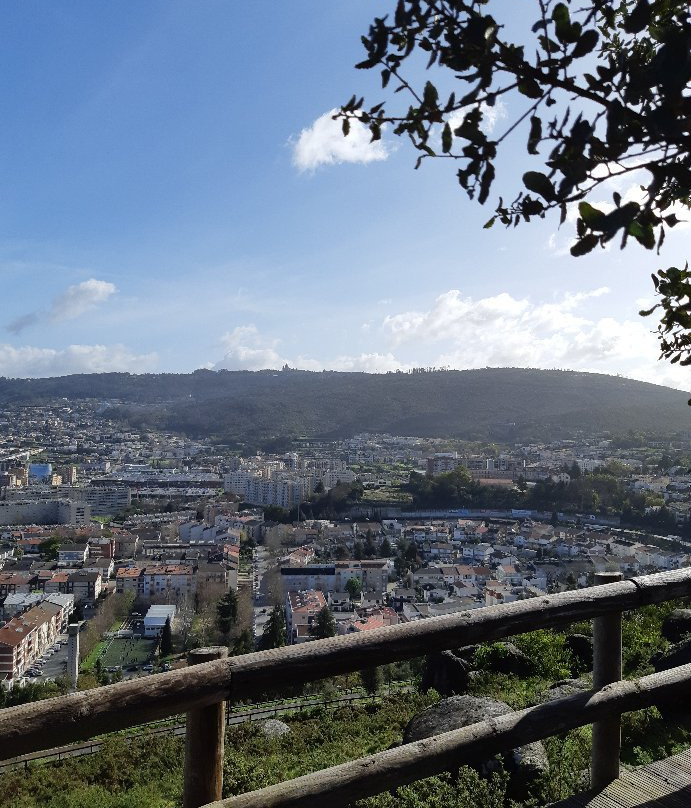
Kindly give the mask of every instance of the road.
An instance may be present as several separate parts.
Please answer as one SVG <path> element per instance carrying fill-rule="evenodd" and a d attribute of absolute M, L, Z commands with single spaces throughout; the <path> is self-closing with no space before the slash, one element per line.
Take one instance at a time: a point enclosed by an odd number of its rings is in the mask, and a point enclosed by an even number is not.
<path fill-rule="evenodd" d="M 272 560 L 266 547 L 260 545 L 255 548 L 253 555 L 252 568 L 253 620 L 253 631 L 256 643 L 262 637 L 265 625 L 268 619 L 271 606 L 271 599 L 265 591 L 264 576 Z"/>

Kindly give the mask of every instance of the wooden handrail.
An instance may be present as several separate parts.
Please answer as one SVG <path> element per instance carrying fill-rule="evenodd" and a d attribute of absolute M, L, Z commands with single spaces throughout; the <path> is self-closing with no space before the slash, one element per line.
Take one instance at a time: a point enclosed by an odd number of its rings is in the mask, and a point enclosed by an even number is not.
<path fill-rule="evenodd" d="M 622 713 L 641 709 L 672 700 L 686 700 L 691 694 L 691 664 L 630 681 L 619 681 L 600 690 L 573 695 L 537 706 L 514 712 L 306 775 L 258 790 L 207 804 L 204 808 L 323 808 L 343 808 L 357 800 L 471 763 L 482 761 L 498 753 Z"/>
<path fill-rule="evenodd" d="M 128 681 L 0 710 L 0 760 L 165 718 L 222 701 L 245 700 L 275 687 L 277 682 L 302 683 L 477 642 L 493 641 L 512 635 L 633 609 L 644 605 L 691 596 L 691 568 L 629 579 L 621 582 L 550 595 L 409 623 L 211 662 L 142 679 Z"/>

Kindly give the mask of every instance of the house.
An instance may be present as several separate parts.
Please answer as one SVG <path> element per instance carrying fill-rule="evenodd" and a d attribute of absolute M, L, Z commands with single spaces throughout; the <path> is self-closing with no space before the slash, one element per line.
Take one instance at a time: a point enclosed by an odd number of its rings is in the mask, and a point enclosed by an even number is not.
<path fill-rule="evenodd" d="M 74 595 L 75 602 L 83 602 L 92 603 L 99 597 L 102 587 L 102 578 L 100 572 L 92 572 L 83 570 L 79 570 L 69 574 L 68 578 L 67 593 Z"/>
<path fill-rule="evenodd" d="M 289 644 L 298 644 L 311 640 L 310 630 L 318 614 L 327 604 L 327 600 L 323 592 L 319 590 L 304 590 L 300 591 L 290 591 L 286 594 L 285 607 L 287 636 Z"/>
<path fill-rule="evenodd" d="M 0 598 L 16 593 L 28 593 L 36 588 L 37 578 L 35 574 L 23 572 L 0 572 Z"/>
<path fill-rule="evenodd" d="M 144 636 L 149 638 L 154 637 L 160 637 L 163 631 L 166 621 L 170 620 L 171 626 L 175 618 L 176 610 L 176 605 L 153 605 L 149 607 L 143 621 L 144 625 Z"/>
<path fill-rule="evenodd" d="M 58 563 L 68 565 L 81 564 L 85 562 L 88 556 L 89 550 L 88 544 L 63 544 L 58 550 Z"/>

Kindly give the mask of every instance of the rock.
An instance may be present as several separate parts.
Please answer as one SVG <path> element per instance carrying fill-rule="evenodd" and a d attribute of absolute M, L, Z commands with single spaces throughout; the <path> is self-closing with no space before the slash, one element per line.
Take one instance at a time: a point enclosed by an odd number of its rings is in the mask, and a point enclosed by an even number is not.
<path fill-rule="evenodd" d="M 475 655 L 480 646 L 476 644 L 461 647 L 454 650 L 453 652 L 456 657 L 460 658 L 470 665 L 470 667 L 473 667 L 475 662 Z"/>
<path fill-rule="evenodd" d="M 677 643 L 683 639 L 686 635 L 691 634 L 691 609 L 676 609 L 665 619 L 662 625 L 661 632 L 663 637 L 673 643 Z"/>
<path fill-rule="evenodd" d="M 505 703 L 488 698 L 460 695 L 443 700 L 415 716 L 408 724 L 404 732 L 403 743 L 409 743 L 512 712 L 511 708 Z M 502 755 L 503 764 L 510 775 L 508 794 L 512 799 L 525 800 L 531 797 L 540 798 L 548 768 L 548 760 L 543 744 L 538 742 L 525 745 Z M 484 775 L 496 770 L 496 761 L 488 760 L 475 767 Z"/>
<path fill-rule="evenodd" d="M 665 652 L 656 654 L 652 657 L 651 661 L 656 672 L 660 672 L 675 667 L 691 663 L 691 637 L 672 646 Z"/>
<path fill-rule="evenodd" d="M 557 682 L 541 693 L 539 699 L 540 703 L 545 703 L 569 696 L 588 691 L 590 688 L 587 682 L 580 679 L 565 679 Z"/>
<path fill-rule="evenodd" d="M 565 641 L 565 645 L 579 665 L 579 668 L 583 670 L 592 670 L 593 666 L 593 642 L 592 637 L 582 634 L 571 634 L 566 636 Z"/>
<path fill-rule="evenodd" d="M 428 655 L 421 685 L 423 691 L 433 688 L 443 696 L 448 696 L 466 693 L 468 688 L 470 667 L 469 663 L 458 657 L 451 651 L 447 650 L 442 652 Z"/>
<path fill-rule="evenodd" d="M 487 665 L 487 669 L 500 673 L 522 676 L 529 675 L 535 671 L 535 666 L 532 660 L 512 643 L 508 642 L 501 642 L 494 644 L 495 651 L 493 652 Z"/>
<path fill-rule="evenodd" d="M 268 719 L 260 722 L 259 727 L 260 732 L 266 737 L 270 738 L 279 737 L 290 733 L 291 731 L 289 726 L 285 723 L 276 719 Z"/>

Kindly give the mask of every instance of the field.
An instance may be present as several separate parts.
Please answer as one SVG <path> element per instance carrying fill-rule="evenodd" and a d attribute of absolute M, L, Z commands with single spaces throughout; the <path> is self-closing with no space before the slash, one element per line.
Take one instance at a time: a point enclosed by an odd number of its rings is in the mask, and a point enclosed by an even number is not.
<path fill-rule="evenodd" d="M 156 644 L 155 640 L 146 639 L 116 638 L 109 645 L 104 655 L 100 657 L 101 663 L 104 668 L 119 666 L 126 667 L 132 665 L 140 665 L 149 661 L 153 655 Z"/>

